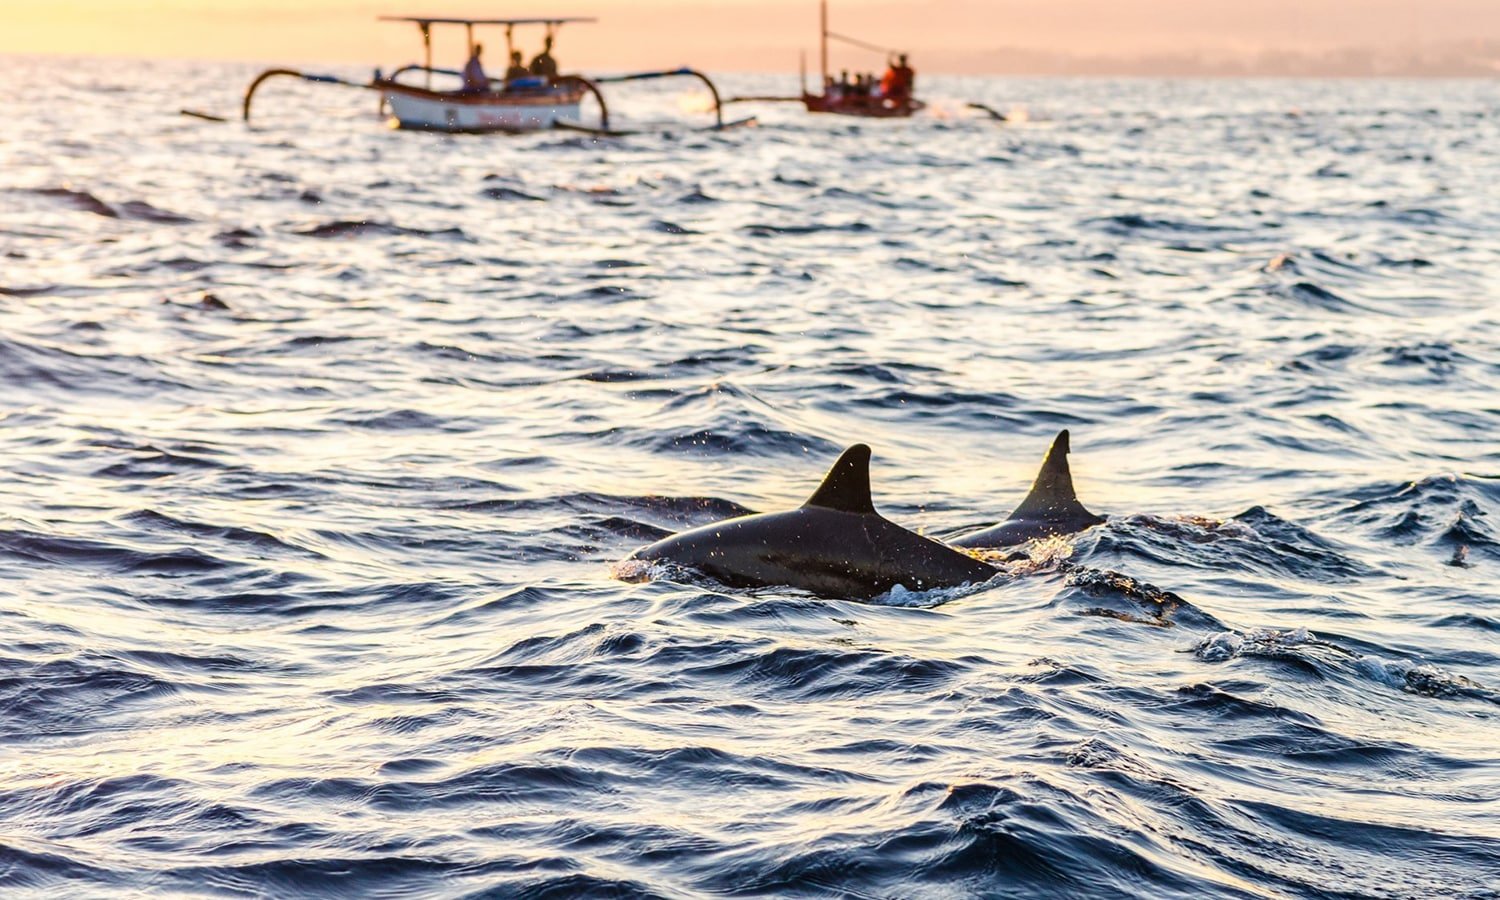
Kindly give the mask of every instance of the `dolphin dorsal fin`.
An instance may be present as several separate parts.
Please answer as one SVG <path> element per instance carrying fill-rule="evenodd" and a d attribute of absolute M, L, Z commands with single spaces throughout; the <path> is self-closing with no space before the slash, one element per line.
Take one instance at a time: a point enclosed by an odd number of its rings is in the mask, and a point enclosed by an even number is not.
<path fill-rule="evenodd" d="M 1010 515 L 1009 519 L 1056 520 L 1084 518 L 1099 521 L 1104 521 L 1087 510 L 1077 499 L 1067 458 L 1070 448 L 1069 430 L 1064 429 L 1057 435 L 1027 496 Z"/>
<path fill-rule="evenodd" d="M 804 507 L 819 507 L 843 512 L 862 513 L 875 513 L 871 495 L 869 469 L 871 450 L 866 444 L 855 444 L 844 451 L 830 469 L 814 494 L 804 503 Z"/>

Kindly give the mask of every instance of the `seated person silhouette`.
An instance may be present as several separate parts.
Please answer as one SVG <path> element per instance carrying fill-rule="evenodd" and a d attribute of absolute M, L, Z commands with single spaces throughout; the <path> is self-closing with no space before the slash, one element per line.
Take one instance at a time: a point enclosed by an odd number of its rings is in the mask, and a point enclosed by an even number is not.
<path fill-rule="evenodd" d="M 524 79 L 530 77 L 530 71 L 522 62 L 523 57 L 520 51 L 512 51 L 510 59 L 510 65 L 506 72 L 506 80 L 511 81 L 517 79 Z"/>
<path fill-rule="evenodd" d="M 484 92 L 489 90 L 489 80 L 481 64 L 482 44 L 476 43 L 472 47 L 471 55 L 462 72 L 463 85 L 462 90 L 466 92 Z"/>
<path fill-rule="evenodd" d="M 552 35 L 545 37 L 543 50 L 534 57 L 529 66 L 529 74 L 549 79 L 557 77 L 558 65 L 551 55 L 553 40 Z"/>

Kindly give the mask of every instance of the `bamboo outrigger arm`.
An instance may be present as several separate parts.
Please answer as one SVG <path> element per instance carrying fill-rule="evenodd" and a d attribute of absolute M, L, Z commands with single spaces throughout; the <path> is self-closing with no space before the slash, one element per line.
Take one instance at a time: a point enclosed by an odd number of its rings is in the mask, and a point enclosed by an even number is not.
<path fill-rule="evenodd" d="M 253 96 L 263 82 L 273 77 L 282 76 L 295 77 L 312 83 L 326 83 L 365 89 L 372 87 L 372 85 L 355 82 L 329 75 L 306 74 L 296 70 L 277 68 L 265 71 L 252 81 L 245 94 L 242 107 L 242 118 L 244 122 L 250 123 Z"/>
<path fill-rule="evenodd" d="M 697 78 L 705 84 L 713 98 L 717 129 L 722 129 L 724 125 L 720 95 L 714 83 L 702 72 L 686 67 L 676 69 L 638 73 L 624 75 L 599 77 L 593 80 L 599 83 L 615 83 L 681 76 Z M 601 109 L 604 103 L 600 97 Z"/>
<path fill-rule="evenodd" d="M 552 84 L 556 85 L 571 84 L 577 84 L 589 91 L 594 97 L 600 108 L 600 130 L 609 131 L 609 111 L 605 100 L 595 81 L 578 75 L 563 75 L 553 80 Z"/>
<path fill-rule="evenodd" d="M 804 102 L 805 96 L 771 96 L 749 95 L 747 96 L 735 96 L 725 99 L 723 102 L 727 104 L 733 103 L 754 102 L 795 102 L 799 103 Z"/>
<path fill-rule="evenodd" d="M 985 112 L 993 119 L 1000 122 L 1009 122 L 1009 117 L 990 106 L 979 102 L 968 102 L 967 108 L 979 110 Z"/>
<path fill-rule="evenodd" d="M 415 64 L 408 64 L 397 69 L 384 78 L 390 82 L 398 80 L 401 75 L 414 71 L 457 77 L 462 77 L 462 72 L 454 69 L 435 68 L 429 65 Z M 491 79 L 492 84 L 499 79 Z"/>

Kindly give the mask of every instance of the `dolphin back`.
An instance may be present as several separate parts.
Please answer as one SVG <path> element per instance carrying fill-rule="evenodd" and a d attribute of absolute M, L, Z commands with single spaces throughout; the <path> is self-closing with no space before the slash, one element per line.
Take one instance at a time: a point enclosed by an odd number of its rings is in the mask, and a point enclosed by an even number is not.
<path fill-rule="evenodd" d="M 985 582 L 998 570 L 952 548 L 919 535 L 881 517 L 872 504 L 869 475 L 870 448 L 859 443 L 847 449 L 832 466 L 814 494 L 798 509 L 729 519 L 673 535 L 635 552 L 633 560 L 663 560 L 693 569 L 732 587 L 790 586 L 825 596 L 870 599 L 901 585 L 913 591 Z"/>
<path fill-rule="evenodd" d="M 870 482 L 869 468 L 871 459 L 871 449 L 866 444 L 855 444 L 844 451 L 829 470 L 813 495 L 804 503 L 803 508 L 814 507 L 859 514 L 878 515 L 873 504 Z"/>
<path fill-rule="evenodd" d="M 973 548 L 1012 546 L 1038 537 L 1073 533 L 1104 522 L 1104 518 L 1091 513 L 1077 498 L 1067 457 L 1070 451 L 1070 432 L 1064 428 L 1056 437 L 1028 494 L 1003 523 L 949 541 L 955 546 Z"/>

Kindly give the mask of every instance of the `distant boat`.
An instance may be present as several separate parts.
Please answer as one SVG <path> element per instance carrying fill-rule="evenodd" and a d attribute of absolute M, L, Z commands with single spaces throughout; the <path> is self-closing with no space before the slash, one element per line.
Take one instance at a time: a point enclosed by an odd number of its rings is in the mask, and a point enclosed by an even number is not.
<path fill-rule="evenodd" d="M 800 96 L 742 96 L 729 98 L 726 103 L 749 102 L 801 102 L 808 112 L 879 118 L 905 118 L 925 108 L 925 103 L 913 97 L 909 80 L 901 90 L 885 95 L 880 84 L 872 81 L 862 87 L 843 80 L 835 80 L 828 68 L 828 41 L 832 39 L 891 57 L 899 54 L 904 61 L 905 53 L 880 47 L 861 40 L 832 32 L 828 28 L 827 0 L 820 0 L 820 62 L 822 93 L 813 93 L 807 89 L 804 57 L 802 76 L 803 87 Z"/>
<path fill-rule="evenodd" d="M 248 124 L 256 91 L 268 79 L 280 76 L 296 77 L 311 83 L 334 84 L 377 91 L 381 96 L 381 110 L 389 110 L 391 124 L 398 128 L 449 133 L 521 133 L 558 128 L 605 134 L 621 134 L 610 131 L 609 112 L 599 84 L 689 75 L 702 80 L 712 95 L 716 129 L 725 127 L 717 87 L 702 73 L 686 68 L 593 78 L 572 74 L 531 74 L 510 78 L 488 78 L 488 89 L 434 89 L 433 75 L 462 79 L 462 71 L 433 67 L 431 33 L 433 25 L 460 25 L 465 27 L 469 57 L 473 56 L 475 26 L 504 26 L 508 61 L 514 50 L 514 29 L 519 26 L 545 26 L 548 51 L 562 24 L 597 20 L 579 17 L 495 19 L 444 18 L 423 16 L 381 17 L 382 21 L 410 22 L 418 26 L 424 46 L 424 63 L 402 66 L 386 77 L 378 69 L 368 84 L 281 68 L 266 70 L 251 82 L 243 99 L 242 118 Z M 584 127 L 579 121 L 583 100 L 592 94 L 600 109 L 600 127 Z M 420 86 L 402 79 L 413 72 L 425 76 Z M 183 110 L 185 114 L 215 121 L 219 117 Z M 750 123 L 749 118 L 731 125 Z"/>

